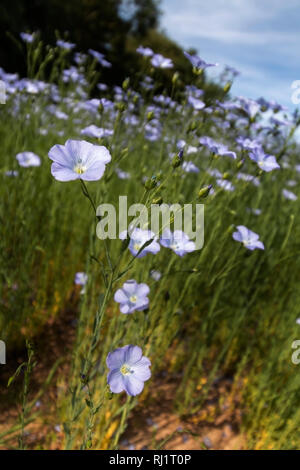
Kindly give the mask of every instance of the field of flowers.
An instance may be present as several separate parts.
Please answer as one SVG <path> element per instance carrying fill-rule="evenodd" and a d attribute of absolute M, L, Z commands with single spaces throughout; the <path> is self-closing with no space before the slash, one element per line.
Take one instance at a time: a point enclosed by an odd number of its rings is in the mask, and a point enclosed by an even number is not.
<path fill-rule="evenodd" d="M 221 70 L 214 94 L 204 69 L 216 66 L 186 52 L 194 76 L 193 83 L 184 83 L 171 60 L 145 47 L 138 47 L 144 71 L 138 73 L 112 89 L 102 82 L 95 66 L 111 67 L 104 55 L 91 49 L 87 55 L 76 51 L 76 45 L 60 40 L 42 56 L 42 47 L 35 35 L 21 34 L 28 54 L 28 79 L 0 70 L 0 79 L 5 86 L 6 100 L 0 107 L 0 202 L 0 339 L 6 343 L 6 365 L 1 365 L 1 395 L 0 444 L 2 448 L 117 449 L 124 436 L 129 419 L 141 408 L 146 415 L 157 384 L 172 379 L 176 384 L 172 405 L 175 415 L 214 423 L 225 408 L 239 413 L 239 432 L 245 436 L 243 449 L 297 449 L 300 437 L 300 378 L 298 360 L 292 360 L 293 342 L 299 338 L 300 264 L 299 184 L 300 176 L 299 148 L 293 136 L 300 123 L 298 114 L 291 115 L 277 103 L 231 96 L 230 87 L 237 73 L 234 69 Z M 204 204 L 204 244 L 200 250 L 186 234 L 171 227 L 157 235 L 147 227 L 133 227 L 112 239 L 100 240 L 96 230 L 104 216 L 96 208 L 101 204 L 119 205 L 119 196 L 127 196 L 129 206 L 138 203 L 149 209 L 152 204 Z M 211 391 L 226 377 L 231 389 L 214 401 L 210 414 L 203 417 Z M 47 373 L 37 385 L 35 375 L 45 354 L 49 356 Z M 51 347 L 47 346 L 47 331 L 58 322 L 62 322 Z M 48 430 L 43 439 L 31 439 L 33 426 Z M 171 89 L 163 87 L 165 72 L 171 77 Z"/>

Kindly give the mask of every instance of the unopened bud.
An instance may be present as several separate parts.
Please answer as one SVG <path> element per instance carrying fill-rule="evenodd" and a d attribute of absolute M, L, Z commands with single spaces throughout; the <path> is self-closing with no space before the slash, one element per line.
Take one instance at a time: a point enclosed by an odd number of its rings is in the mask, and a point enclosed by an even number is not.
<path fill-rule="evenodd" d="M 173 158 L 172 162 L 172 166 L 174 169 L 179 167 L 182 163 L 183 159 L 178 155 L 177 155 Z"/>
<path fill-rule="evenodd" d="M 152 204 L 156 204 L 158 205 L 162 204 L 163 200 L 162 197 L 160 197 L 152 200 Z"/>
<path fill-rule="evenodd" d="M 145 188 L 148 190 L 150 190 L 156 187 L 157 185 L 157 180 L 156 176 L 152 176 L 152 177 L 147 179 L 145 183 Z"/>
<path fill-rule="evenodd" d="M 116 108 L 119 112 L 123 113 L 121 112 L 125 111 L 126 107 L 126 104 L 123 102 L 120 102 L 116 104 Z"/>
<path fill-rule="evenodd" d="M 198 193 L 198 197 L 201 198 L 206 198 L 209 194 L 212 187 L 211 183 L 210 185 L 203 187 Z"/>
<path fill-rule="evenodd" d="M 225 93 L 228 93 L 230 90 L 232 85 L 232 81 L 231 83 L 230 81 L 226 83 L 223 89 Z"/>
<path fill-rule="evenodd" d="M 88 382 L 88 378 L 85 374 L 81 374 L 80 377 L 81 381 L 83 384 L 87 384 Z"/>
<path fill-rule="evenodd" d="M 154 117 L 154 113 L 155 112 L 151 111 L 147 113 L 147 120 L 148 122 L 152 120 Z"/>
<path fill-rule="evenodd" d="M 128 90 L 130 81 L 130 78 L 127 78 L 123 81 L 122 86 L 123 90 L 126 91 Z"/>
<path fill-rule="evenodd" d="M 172 79 L 172 83 L 175 84 L 177 81 L 179 77 L 179 73 L 177 72 L 176 71 L 173 75 Z"/>

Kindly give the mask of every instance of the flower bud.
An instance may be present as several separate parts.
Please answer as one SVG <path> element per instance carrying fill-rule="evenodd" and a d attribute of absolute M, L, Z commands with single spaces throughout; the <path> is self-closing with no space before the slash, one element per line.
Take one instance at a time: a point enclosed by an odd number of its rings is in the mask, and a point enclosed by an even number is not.
<path fill-rule="evenodd" d="M 159 205 L 163 203 L 163 201 L 162 197 L 158 197 L 158 198 L 152 200 L 152 204 L 156 204 Z"/>
<path fill-rule="evenodd" d="M 173 75 L 172 79 L 172 83 L 174 84 L 178 81 L 179 75 L 178 71 L 177 73 L 176 71 Z"/>
<path fill-rule="evenodd" d="M 225 93 L 228 93 L 230 90 L 232 85 L 232 81 L 231 83 L 230 81 L 226 83 L 223 89 Z"/>
<path fill-rule="evenodd" d="M 212 187 L 211 183 L 210 185 L 206 186 L 201 189 L 200 190 L 198 193 L 198 197 L 201 198 L 206 198 L 209 194 Z"/>
<path fill-rule="evenodd" d="M 180 158 L 178 155 L 174 157 L 172 161 L 172 166 L 174 169 L 179 167 L 181 165 L 182 161 L 182 159 L 180 159 Z"/>
<path fill-rule="evenodd" d="M 123 81 L 122 86 L 123 90 L 126 91 L 128 90 L 130 81 L 130 78 L 127 78 Z"/>
<path fill-rule="evenodd" d="M 125 111 L 126 107 L 126 103 L 122 102 L 120 102 L 115 105 L 115 106 L 117 110 L 121 113 Z"/>
<path fill-rule="evenodd" d="M 154 117 L 154 113 L 155 112 L 151 111 L 147 113 L 147 121 L 150 122 Z"/>
<path fill-rule="evenodd" d="M 145 183 L 145 188 L 148 190 L 150 190 L 156 187 L 157 185 L 157 180 L 156 176 L 152 176 L 152 177 L 147 179 Z"/>
<path fill-rule="evenodd" d="M 82 384 L 86 385 L 88 382 L 88 378 L 85 374 L 81 374 L 80 377 L 80 381 L 81 379 Z"/>

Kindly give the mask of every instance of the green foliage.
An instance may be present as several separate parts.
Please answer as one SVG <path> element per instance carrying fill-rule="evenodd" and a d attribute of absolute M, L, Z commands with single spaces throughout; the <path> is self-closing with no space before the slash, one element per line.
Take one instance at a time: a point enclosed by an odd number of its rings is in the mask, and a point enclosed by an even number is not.
<path fill-rule="evenodd" d="M 77 324 L 77 336 L 69 363 L 69 375 L 60 377 L 55 417 L 64 429 L 66 439 L 62 445 L 68 448 L 116 448 L 129 414 L 138 401 L 109 393 L 106 380 L 107 369 L 105 361 L 108 352 L 127 344 L 139 344 L 152 363 L 152 376 L 159 372 L 180 374 L 174 405 L 180 414 L 195 414 L 201 410 L 211 388 L 221 376 L 229 376 L 233 381 L 232 394 L 226 397 L 226 406 L 235 407 L 234 397 L 238 396 L 243 414 L 243 431 L 248 435 L 248 448 L 296 449 L 299 442 L 299 367 L 291 362 L 291 345 L 298 333 L 295 321 L 299 313 L 299 202 L 284 199 L 282 191 L 290 180 L 300 181 L 294 165 L 298 162 L 298 149 L 278 127 L 272 127 L 264 142 L 281 163 L 282 169 L 263 174 L 236 145 L 235 140 L 240 134 L 239 114 L 234 121 L 220 108 L 210 114 L 187 106 L 182 83 L 174 83 L 172 97 L 180 107 L 161 106 L 159 114 L 160 134 L 157 140 L 149 141 L 145 136 L 145 126 L 153 121 L 147 106 L 153 92 L 142 89 L 139 79 L 146 78 L 137 74 L 124 85 L 125 90 L 113 111 L 101 108 L 93 115 L 76 106 L 81 102 L 80 87 L 60 81 L 58 110 L 68 113 L 68 120 L 60 120 L 48 109 L 53 100 L 46 93 L 32 95 L 22 91 L 0 108 L 1 165 L 0 170 L 1 225 L 0 252 L 0 334 L 11 349 L 38 335 L 49 321 L 61 316 L 72 306 Z M 156 255 L 134 258 L 122 240 L 108 240 L 106 244 L 96 237 L 94 207 L 102 203 L 117 204 L 119 195 L 128 195 L 129 203 L 143 202 L 149 207 L 152 201 L 175 203 L 199 202 L 199 192 L 205 207 L 205 240 L 203 248 L 182 258 L 165 248 Z M 108 147 L 113 157 L 101 181 L 83 184 L 78 181 L 59 183 L 51 176 L 48 151 L 54 144 L 63 143 L 69 138 L 80 138 L 82 128 L 91 124 L 113 129 L 113 137 L 88 140 Z M 112 296 L 115 291 L 129 277 L 148 284 L 151 292 L 149 310 L 123 316 Z M 265 251 L 250 251 L 232 239 L 235 225 L 245 225 L 259 234 L 265 245 Z M 205 134 L 237 150 L 238 160 L 210 155 L 198 142 Z M 183 157 L 198 166 L 200 173 L 187 173 L 182 165 L 171 165 L 172 158 L 178 151 L 176 144 L 180 138 L 197 150 Z M 14 156 L 25 149 L 41 156 L 41 166 L 36 168 L 20 168 Z M 205 83 L 201 77 L 193 77 L 193 84 L 204 87 L 204 99 L 209 102 L 222 97 L 219 86 Z M 21 432 L 21 448 L 26 447 L 24 429 L 30 417 L 27 402 L 29 375 L 25 379 L 25 413 L 21 414 L 21 426 L 12 428 Z M 87 271 L 89 278 L 84 294 L 80 295 L 73 278 L 77 271 Z M 164 87 L 164 74 L 145 63 L 145 73 L 150 73 L 158 90 Z M 219 187 L 213 174 L 216 170 L 236 187 L 232 192 Z M 139 400 L 146 407 L 153 383 L 151 378 Z M 154 47 L 162 37 L 152 30 L 144 44 Z M 167 56 L 177 55 L 177 45 L 166 41 L 163 51 Z M 244 172 L 255 177 L 260 184 L 237 178 L 242 164 Z M 58 56 L 53 66 L 58 74 L 63 67 L 63 58 Z M 129 172 L 129 179 L 118 178 L 117 169 Z M 150 273 L 158 269 L 162 276 L 157 282 Z M 136 45 L 131 38 L 126 47 L 133 51 Z M 214 186 L 215 193 L 206 193 L 210 183 Z M 249 118 L 242 130 L 247 131 L 252 122 Z M 7 171 L 19 171 L 17 176 L 8 176 Z M 136 125 L 131 124 L 132 112 L 137 120 Z M 261 209 L 261 215 L 255 215 L 252 209 Z M 135 80 L 143 96 L 134 88 Z M 299 195 L 298 184 L 293 190 Z M 19 367 L 14 377 L 18 381 Z"/>

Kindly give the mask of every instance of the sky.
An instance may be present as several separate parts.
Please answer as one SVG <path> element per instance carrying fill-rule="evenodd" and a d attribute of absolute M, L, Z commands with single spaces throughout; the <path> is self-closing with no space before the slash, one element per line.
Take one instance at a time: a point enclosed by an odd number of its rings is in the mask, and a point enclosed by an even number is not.
<path fill-rule="evenodd" d="M 300 0 L 161 0 L 161 9 L 163 13 L 161 21 L 162 28 L 173 40 L 186 49 L 193 47 L 205 61 L 220 63 L 210 74 L 218 74 L 224 65 L 230 65 L 240 71 L 241 75 L 237 77 L 231 90 L 233 95 L 244 96 L 255 99 L 262 96 L 268 100 L 274 100 L 288 107 L 291 112 L 297 106 L 291 102 L 292 91 L 291 86 L 293 81 L 300 79 Z"/>

